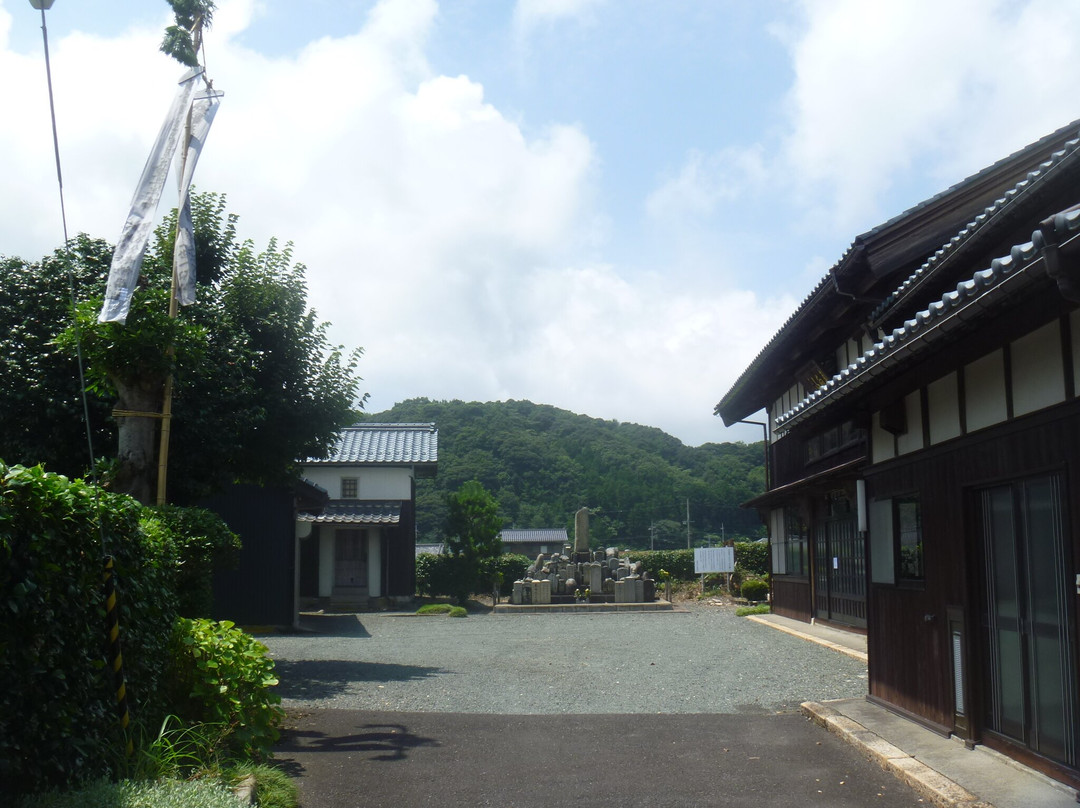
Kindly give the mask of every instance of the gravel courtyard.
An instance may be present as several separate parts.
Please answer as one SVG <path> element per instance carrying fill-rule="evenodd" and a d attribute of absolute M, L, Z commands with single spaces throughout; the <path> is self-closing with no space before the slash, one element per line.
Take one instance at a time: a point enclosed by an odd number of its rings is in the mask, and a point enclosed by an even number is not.
<path fill-rule="evenodd" d="M 800 702 L 863 696 L 867 686 L 866 664 L 734 615 L 730 607 L 691 603 L 674 612 L 525 615 L 472 614 L 464 619 L 377 613 L 333 616 L 305 616 L 302 633 L 260 636 L 277 664 L 284 707 L 292 709 L 331 708 L 402 712 L 490 713 L 503 715 L 697 713 L 756 715 L 796 711 Z"/>

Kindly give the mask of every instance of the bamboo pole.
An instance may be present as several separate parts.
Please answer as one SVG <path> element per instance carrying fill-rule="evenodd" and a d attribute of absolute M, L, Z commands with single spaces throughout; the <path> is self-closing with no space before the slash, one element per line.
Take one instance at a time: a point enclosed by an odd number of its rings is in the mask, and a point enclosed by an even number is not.
<path fill-rule="evenodd" d="M 165 505 L 166 499 L 168 459 L 171 430 L 172 406 L 174 377 L 171 371 L 166 378 L 163 391 L 157 482 L 156 505 Z M 179 238 L 180 222 L 180 211 L 178 207 L 171 278 L 168 315 L 171 321 L 178 317 L 178 283 L 176 261 L 175 240 Z M 181 178 L 186 170 L 186 163 L 191 136 L 191 109 L 189 106 L 181 148 L 183 149 L 179 169 Z M 192 33 L 195 54 L 198 54 L 202 43 L 202 32 L 203 18 L 200 14 L 196 19 Z M 171 361 L 175 356 L 175 341 L 168 346 L 167 354 Z"/>

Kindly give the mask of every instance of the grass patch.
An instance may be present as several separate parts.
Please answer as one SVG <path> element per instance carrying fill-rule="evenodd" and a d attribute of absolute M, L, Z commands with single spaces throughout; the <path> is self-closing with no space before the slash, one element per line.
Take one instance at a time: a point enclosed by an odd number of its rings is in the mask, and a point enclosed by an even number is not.
<path fill-rule="evenodd" d="M 420 607 L 415 614 L 420 615 L 446 615 L 452 617 L 467 617 L 467 611 L 464 607 L 443 603 L 438 604 L 430 604 Z"/>
<path fill-rule="evenodd" d="M 245 763 L 229 770 L 226 775 L 227 780 L 234 788 L 247 777 L 253 777 L 255 782 L 255 792 L 258 808 L 298 808 L 298 790 L 293 780 L 283 771 L 270 765 L 249 763 Z"/>
<path fill-rule="evenodd" d="M 166 780 L 142 781 L 126 780 L 115 783 L 103 780 L 77 790 L 47 792 L 24 797 L 16 802 L 16 808 L 237 808 L 238 802 L 230 790 L 217 780 Z"/>
<path fill-rule="evenodd" d="M 736 616 L 742 616 L 762 614 L 771 614 L 771 606 L 767 603 L 763 603 L 752 606 L 738 607 L 735 612 Z"/>

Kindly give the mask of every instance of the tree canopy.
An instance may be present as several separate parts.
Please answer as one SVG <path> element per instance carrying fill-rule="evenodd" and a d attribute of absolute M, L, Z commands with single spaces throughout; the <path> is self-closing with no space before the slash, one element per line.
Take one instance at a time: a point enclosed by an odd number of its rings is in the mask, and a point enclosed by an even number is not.
<path fill-rule="evenodd" d="M 496 501 L 480 482 L 472 480 L 465 483 L 456 491 L 449 494 L 447 500 L 446 535 L 449 554 L 457 561 L 453 583 L 457 589 L 456 595 L 463 604 L 471 593 L 484 590 L 494 572 L 493 564 L 502 552 L 502 543 L 498 536 L 502 526 Z"/>
<path fill-rule="evenodd" d="M 169 501 L 190 503 L 233 481 L 261 483 L 285 480 L 298 460 L 324 453 L 338 430 L 353 421 L 356 406 L 362 406 L 357 371 L 360 349 L 349 351 L 328 341 L 327 327 L 307 305 L 306 268 L 293 260 L 291 245 L 281 248 L 274 240 L 261 252 L 250 241 L 238 242 L 235 216 L 226 213 L 224 196 L 197 193 L 192 199 L 199 278 L 197 301 L 170 324 L 166 311 L 176 211 L 159 228 L 147 257 L 127 325 L 96 322 L 112 252 L 108 243 L 81 236 L 39 263 L 12 258 L 1 261 L 9 282 L 0 291 L 0 457 L 9 463 L 38 464 L 74 477 L 86 473 L 88 462 L 74 354 L 77 335 L 86 360 L 95 453 L 100 457 L 116 457 L 115 422 L 109 414 L 120 385 L 145 382 L 159 409 L 161 384 L 167 372 L 175 375 L 171 449 L 169 461 Z M 78 328 L 73 323 L 67 289 L 67 268 L 72 269 L 79 304 Z M 175 343 L 175 356 L 166 349 Z"/>
<path fill-rule="evenodd" d="M 435 422 L 439 430 L 439 470 L 434 479 L 417 481 L 417 528 L 421 541 L 443 542 L 447 494 L 470 480 L 477 480 L 494 496 L 504 525 L 521 528 L 573 528 L 573 515 L 581 506 L 590 508 L 590 538 L 596 548 L 614 543 L 649 548 L 653 532 L 657 548 L 686 547 L 686 505 L 689 498 L 691 543 L 717 542 L 722 535 L 752 537 L 763 534 L 757 513 L 739 506 L 764 491 L 764 444 L 709 443 L 693 448 L 656 428 L 592 418 L 545 405 L 522 401 L 485 403 L 420 399 L 408 400 L 366 419 L 391 422 Z"/>

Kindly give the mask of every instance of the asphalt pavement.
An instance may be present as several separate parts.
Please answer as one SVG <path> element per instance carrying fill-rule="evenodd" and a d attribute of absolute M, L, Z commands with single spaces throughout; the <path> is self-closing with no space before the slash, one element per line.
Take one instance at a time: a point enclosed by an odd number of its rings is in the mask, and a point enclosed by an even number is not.
<path fill-rule="evenodd" d="M 606 807 L 693 808 L 697 806 L 746 806 L 857 808 L 907 808 L 928 804 L 918 794 L 834 736 L 795 713 L 748 718 L 735 715 L 514 715 L 378 712 L 364 710 L 322 709 L 294 713 L 275 755 L 280 763 L 299 778 L 302 808 L 454 808 L 458 806 L 499 806 L 503 808 Z"/>
<path fill-rule="evenodd" d="M 693 604 L 673 612 L 515 615 L 473 614 L 464 619 L 388 614 L 306 615 L 300 633 L 262 636 L 277 664 L 289 723 L 275 754 L 280 764 L 298 776 L 303 808 L 350 806 L 712 806 L 879 806 L 936 805 L 940 808 L 1062 808 L 1076 804 L 1076 792 L 981 747 L 970 750 L 866 701 L 866 637 L 777 617 L 737 618 L 728 606 Z"/>

